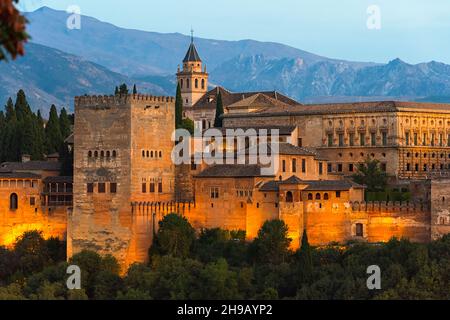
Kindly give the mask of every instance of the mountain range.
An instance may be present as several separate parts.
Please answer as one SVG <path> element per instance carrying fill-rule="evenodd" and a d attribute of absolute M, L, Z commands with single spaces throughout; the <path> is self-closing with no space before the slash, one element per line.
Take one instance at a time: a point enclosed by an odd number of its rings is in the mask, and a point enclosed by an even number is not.
<path fill-rule="evenodd" d="M 140 92 L 174 95 L 175 87 L 175 73 L 188 47 L 190 38 L 178 33 L 166 34 L 126 29 L 86 16 L 81 16 L 81 29 L 70 30 L 65 26 L 69 13 L 44 7 L 26 14 L 29 23 L 27 29 L 32 38 L 26 49 L 26 55 L 14 61 L 0 64 L 0 103 L 16 93 L 22 87 L 27 94 L 33 108 L 47 110 L 52 103 L 72 108 L 73 96 L 85 94 L 111 94 L 115 86 L 125 82 L 131 86 L 136 83 Z M 221 85 L 233 91 L 277 90 L 305 103 L 314 103 L 336 101 L 386 100 L 395 99 L 445 102 L 450 101 L 450 66 L 436 61 L 412 65 L 397 58 L 386 64 L 367 62 L 355 62 L 328 58 L 277 43 L 250 40 L 228 41 L 195 38 L 195 43 L 202 59 L 207 66 L 211 85 Z"/>

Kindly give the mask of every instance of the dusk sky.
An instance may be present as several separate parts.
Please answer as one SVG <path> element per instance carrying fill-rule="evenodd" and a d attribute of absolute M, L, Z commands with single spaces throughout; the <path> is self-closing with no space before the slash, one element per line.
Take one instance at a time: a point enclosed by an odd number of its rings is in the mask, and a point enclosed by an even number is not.
<path fill-rule="evenodd" d="M 188 1 L 172 0 L 130 0 L 126 1 L 108 0 L 21 0 L 20 8 L 25 11 L 32 11 L 44 5 L 56 9 L 66 10 L 69 5 L 79 5 L 82 15 L 87 15 L 122 27 L 166 33 L 178 32 L 188 34 L 192 26 L 197 37 L 226 40 L 251 39 L 278 42 L 328 57 L 359 61 L 387 62 L 398 57 L 409 63 L 427 62 L 433 60 L 450 63 L 450 2 L 446 0 L 427 1 L 423 0 L 316 0 L 312 1 L 296 0 L 279 0 L 275 1 L 261 0 L 192 0 Z M 367 8 L 376 4 L 380 10 L 381 29 L 368 29 L 367 24 L 368 17 Z"/>

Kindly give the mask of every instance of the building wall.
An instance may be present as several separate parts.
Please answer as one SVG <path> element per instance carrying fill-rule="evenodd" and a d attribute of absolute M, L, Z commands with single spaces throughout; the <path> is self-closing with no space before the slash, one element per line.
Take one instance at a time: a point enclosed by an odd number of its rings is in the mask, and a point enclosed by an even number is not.
<path fill-rule="evenodd" d="M 78 97 L 75 102 L 74 194 L 74 205 L 68 228 L 68 257 L 84 249 L 94 250 L 102 254 L 113 254 L 124 268 L 135 261 L 144 262 L 147 258 L 147 253 L 151 240 L 148 219 L 134 215 L 131 209 L 131 201 L 171 201 L 174 193 L 174 167 L 170 159 L 172 149 L 171 134 L 173 130 L 174 108 L 173 98 L 135 95 L 128 96 Z M 98 183 L 106 183 L 106 192 L 99 193 Z M 88 193 L 87 185 L 94 183 L 94 192 Z M 150 182 L 155 182 L 155 192 L 150 192 Z M 162 182 L 162 192 L 158 192 L 158 182 Z M 113 183 L 118 187 L 114 194 L 111 189 Z M 147 186 L 144 193 L 143 182 Z M 108 150 L 110 157 L 105 157 Z"/>
<path fill-rule="evenodd" d="M 35 230 L 42 231 L 44 238 L 57 237 L 62 240 L 66 240 L 67 213 L 65 207 L 51 208 L 42 208 L 40 196 L 42 188 L 41 180 L 4 179 L 0 179 L 0 246 L 12 246 L 17 238 L 27 231 L 33 231 Z M 10 210 L 10 197 L 14 192 L 18 197 L 18 206 L 17 210 Z M 29 201 L 34 198 L 34 205 Z"/>
<path fill-rule="evenodd" d="M 433 239 L 438 239 L 444 235 L 450 233 L 450 179 L 437 179 L 430 181 L 431 205 L 431 229 Z"/>

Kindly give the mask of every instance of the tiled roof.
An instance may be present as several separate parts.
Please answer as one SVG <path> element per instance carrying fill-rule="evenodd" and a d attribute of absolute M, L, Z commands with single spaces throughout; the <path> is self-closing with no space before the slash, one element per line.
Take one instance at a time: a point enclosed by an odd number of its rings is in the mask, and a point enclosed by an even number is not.
<path fill-rule="evenodd" d="M 318 155 L 314 152 L 306 148 L 302 147 L 295 146 L 289 143 L 283 143 L 274 144 L 277 146 L 278 150 L 278 154 L 281 155 L 293 155 L 310 156 L 314 156 Z M 261 146 L 265 147 L 269 154 L 272 154 L 273 151 L 275 151 L 272 147 L 272 143 L 269 143 L 265 144 L 259 144 L 261 145 L 251 147 L 247 149 L 248 153 L 252 155 L 257 155 L 259 150 L 261 149 Z"/>
<path fill-rule="evenodd" d="M 245 126 L 241 126 L 239 127 L 230 127 L 214 128 L 220 130 L 225 137 L 226 135 L 226 131 L 227 129 L 234 130 L 242 129 L 244 131 L 243 135 L 247 135 L 245 133 L 246 130 L 253 129 L 257 131 L 258 134 L 259 130 L 266 129 L 269 135 L 271 130 L 277 130 L 279 131 L 279 135 L 286 136 L 290 136 L 295 129 L 298 127 L 294 126 Z M 210 129 L 208 129 L 203 130 L 206 131 Z"/>
<path fill-rule="evenodd" d="M 15 179 L 41 179 L 41 176 L 37 174 L 25 172 L 0 172 L 0 178 Z"/>
<path fill-rule="evenodd" d="M 291 106 L 288 108 L 284 108 L 270 107 L 258 112 L 247 114 L 226 114 L 223 116 L 228 118 L 239 117 L 270 116 L 295 115 L 333 114 L 357 112 L 393 112 L 413 110 L 420 110 L 440 112 L 450 112 L 450 104 L 428 103 L 389 101 L 377 101 L 373 102 L 340 103 L 332 104 L 316 104 Z"/>
<path fill-rule="evenodd" d="M 295 175 L 283 181 L 270 181 L 265 183 L 259 190 L 262 191 L 278 191 L 281 184 L 298 184 L 309 185 L 303 190 L 312 191 L 344 191 L 353 188 L 359 189 L 364 188 L 364 186 L 357 184 L 352 181 L 348 180 L 302 180 Z"/>
<path fill-rule="evenodd" d="M 191 42 L 191 43 L 184 59 L 183 62 L 201 62 L 201 60 L 195 46 L 193 42 Z"/>
<path fill-rule="evenodd" d="M 207 168 L 197 175 L 196 177 L 205 178 L 210 177 L 221 178 L 230 177 L 257 177 L 262 176 L 261 171 L 261 167 L 258 165 L 214 165 Z"/>
<path fill-rule="evenodd" d="M 73 183 L 73 177 L 71 176 L 51 176 L 47 177 L 43 180 L 45 184 L 46 183 Z"/>
<path fill-rule="evenodd" d="M 272 107 L 278 108 L 287 109 L 291 106 L 286 103 L 271 97 L 263 93 L 258 93 L 251 96 L 238 101 L 226 107 L 229 112 L 234 108 L 244 108 L 248 107 L 259 108 L 274 108 Z"/>
<path fill-rule="evenodd" d="M 30 161 L 26 162 L 5 162 L 0 165 L 0 172 L 7 172 L 28 171 L 60 171 L 61 165 L 59 162 L 53 161 Z"/>
<path fill-rule="evenodd" d="M 214 109 L 215 111 L 216 106 L 218 93 L 220 92 L 222 97 L 223 106 L 225 108 L 240 101 L 259 94 L 262 94 L 268 97 L 276 100 L 287 105 L 294 106 L 300 103 L 280 93 L 275 91 L 243 92 L 233 93 L 222 87 L 218 86 L 205 94 L 199 99 L 193 107 L 193 109 Z"/>

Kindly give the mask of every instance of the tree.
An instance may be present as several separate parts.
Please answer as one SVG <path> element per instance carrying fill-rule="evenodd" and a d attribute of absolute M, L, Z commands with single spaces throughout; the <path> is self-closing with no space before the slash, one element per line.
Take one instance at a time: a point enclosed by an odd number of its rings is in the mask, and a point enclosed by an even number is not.
<path fill-rule="evenodd" d="M 18 3 L 18 0 L 2 0 L 0 3 L 0 60 L 6 60 L 8 54 L 14 59 L 19 55 L 24 55 L 24 44 L 27 40 L 29 38 L 25 30 L 27 21 L 25 17 L 16 9 L 13 3 Z"/>
<path fill-rule="evenodd" d="M 181 88 L 179 83 L 178 83 L 176 91 L 175 110 L 175 123 L 176 129 L 182 128 L 183 114 L 183 102 L 181 92 Z"/>
<path fill-rule="evenodd" d="M 254 256 L 254 261 L 262 263 L 279 264 L 285 261 L 290 253 L 289 247 L 292 240 L 288 236 L 288 228 L 284 221 L 280 220 L 272 220 L 265 222 L 259 231 L 257 236 L 251 246 L 251 251 Z"/>
<path fill-rule="evenodd" d="M 119 94 L 122 95 L 127 95 L 129 92 L 127 85 L 124 82 L 121 86 L 120 84 L 119 90 Z"/>
<path fill-rule="evenodd" d="M 59 121 L 60 128 L 61 132 L 62 138 L 65 139 L 71 134 L 71 123 L 68 116 L 66 109 L 63 107 L 60 112 Z"/>
<path fill-rule="evenodd" d="M 29 231 L 20 236 L 17 240 L 14 247 L 15 253 L 18 257 L 20 267 L 22 274 L 27 275 L 31 274 L 34 272 L 40 272 L 46 266 L 50 264 L 50 258 L 48 249 L 46 241 L 43 237 L 42 232 L 36 231 Z"/>
<path fill-rule="evenodd" d="M 313 266 L 311 248 L 308 241 L 307 233 L 306 229 L 304 229 L 301 243 L 301 247 L 299 251 L 299 277 L 301 282 L 305 282 L 306 281 L 311 280 L 311 278 L 313 270 Z"/>
<path fill-rule="evenodd" d="M 182 123 L 180 127 L 181 128 L 187 130 L 192 136 L 194 133 L 195 128 L 194 124 L 194 121 L 188 118 L 186 118 L 182 120 Z"/>
<path fill-rule="evenodd" d="M 189 256 L 195 239 L 195 231 L 189 223 L 187 219 L 176 213 L 171 213 L 173 214 L 166 215 L 163 220 L 159 222 L 159 229 L 157 234 L 154 238 L 154 242 L 150 250 L 150 254 L 154 253 L 164 255 L 170 255 L 177 257 L 185 258 Z"/>
<path fill-rule="evenodd" d="M 357 173 L 353 175 L 353 179 L 356 183 L 367 186 L 367 191 L 371 192 L 384 191 L 386 187 L 387 183 L 387 177 L 386 173 L 381 170 L 380 164 L 378 160 L 368 157 L 364 162 L 357 165 Z"/>
<path fill-rule="evenodd" d="M 137 94 L 137 88 L 135 83 L 133 86 L 133 94 Z"/>
<path fill-rule="evenodd" d="M 119 89 L 117 85 L 115 88 L 115 95 L 119 95 Z"/>
<path fill-rule="evenodd" d="M 218 95 L 217 96 L 216 108 L 216 112 L 214 124 L 214 127 L 219 128 L 223 127 L 222 126 L 222 120 L 223 120 L 221 116 L 224 114 L 224 110 L 223 105 L 221 92 L 219 91 Z"/>
<path fill-rule="evenodd" d="M 57 111 L 55 105 L 52 105 L 50 110 L 49 119 L 45 128 L 45 136 L 46 154 L 50 154 L 58 152 L 63 142 L 63 138 L 61 132 L 59 119 Z"/>

